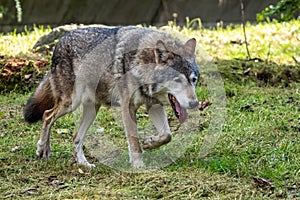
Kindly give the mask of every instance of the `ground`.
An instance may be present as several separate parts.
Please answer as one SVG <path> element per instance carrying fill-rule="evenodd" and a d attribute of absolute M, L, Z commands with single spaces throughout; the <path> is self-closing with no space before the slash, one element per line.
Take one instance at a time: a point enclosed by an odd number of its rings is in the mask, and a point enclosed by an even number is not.
<path fill-rule="evenodd" d="M 16 84 L 13 88 L 3 87 L 0 98 L 0 192 L 1 198 L 62 199 L 74 198 L 83 199 L 233 199 L 300 199 L 300 111 L 300 67 L 299 63 L 300 41 L 299 20 L 286 23 L 263 23 L 255 25 L 248 24 L 246 28 L 251 59 L 247 57 L 241 26 L 224 28 L 191 30 L 187 27 L 181 29 L 169 25 L 173 31 L 179 31 L 188 37 L 195 37 L 206 53 L 213 58 L 215 72 L 220 74 L 223 82 L 226 99 L 224 123 L 216 143 L 206 156 L 199 157 L 205 136 L 210 134 L 211 121 L 216 114 L 213 105 L 200 113 L 198 128 L 183 155 L 169 165 L 153 172 L 139 173 L 124 172 L 102 165 L 87 147 L 88 159 L 96 163 L 96 168 L 90 169 L 77 165 L 73 156 L 72 138 L 75 131 L 76 122 L 73 115 L 69 115 L 56 122 L 52 130 L 52 153 L 49 162 L 35 158 L 36 143 L 40 132 L 41 123 L 30 125 L 24 123 L 22 112 L 24 104 L 35 86 L 40 73 L 31 69 L 45 66 L 51 55 L 37 54 L 29 51 L 40 36 L 50 31 L 50 29 L 37 28 L 33 31 L 20 34 L 13 33 L 0 36 L 0 40 L 4 45 L 0 46 L 1 62 L 0 74 L 8 73 L 8 59 L 17 58 L 16 63 L 22 63 L 26 70 L 15 76 L 21 80 L 27 77 L 29 85 Z M 123 131 L 116 124 L 108 109 L 103 109 L 98 119 L 106 135 L 121 144 L 125 144 Z M 204 70 L 197 92 L 200 101 L 214 101 L 205 78 L 211 73 Z M 138 117 L 142 124 L 146 121 L 147 116 L 141 112 Z M 172 124 L 172 129 L 176 130 L 177 125 Z"/>

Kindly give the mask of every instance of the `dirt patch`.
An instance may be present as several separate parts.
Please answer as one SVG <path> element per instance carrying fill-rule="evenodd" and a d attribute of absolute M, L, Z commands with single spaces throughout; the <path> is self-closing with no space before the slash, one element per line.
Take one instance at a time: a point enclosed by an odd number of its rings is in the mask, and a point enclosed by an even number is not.
<path fill-rule="evenodd" d="M 10 59 L 0 58 L 0 92 L 1 94 L 9 92 L 23 92 L 31 89 L 36 86 L 43 76 L 49 65 L 49 62 L 46 60 L 28 60 L 20 58 L 8 58 Z"/>
<path fill-rule="evenodd" d="M 287 87 L 292 83 L 300 81 L 300 65 L 291 66 L 285 65 L 281 65 L 271 62 L 268 63 L 259 61 L 230 60 L 229 60 L 216 60 L 216 64 L 225 83 L 227 82 L 241 85 L 242 84 L 247 84 L 253 82 L 262 87 L 267 85 L 274 86 L 282 86 Z M 6 59 L 2 57 L 0 60 L 0 94 L 6 93 L 11 91 L 18 92 L 24 92 L 36 87 L 49 67 L 49 60 L 30 60 L 19 58 L 8 58 Z"/>

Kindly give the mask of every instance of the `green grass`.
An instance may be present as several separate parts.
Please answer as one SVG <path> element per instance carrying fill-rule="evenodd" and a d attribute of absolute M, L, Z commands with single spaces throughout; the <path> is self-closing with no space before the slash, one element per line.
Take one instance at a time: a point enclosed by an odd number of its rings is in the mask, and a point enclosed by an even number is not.
<path fill-rule="evenodd" d="M 299 27 L 299 21 L 282 24 L 276 23 L 269 24 L 247 25 L 247 30 L 252 57 L 261 57 L 266 62 L 245 61 L 246 53 L 244 45 L 233 44 L 229 41 L 243 40 L 241 27 L 211 30 L 193 30 L 185 28 L 179 31 L 190 37 L 196 37 L 208 54 L 212 56 L 223 79 L 226 96 L 226 117 L 217 142 L 205 157 L 200 157 L 204 137 L 211 134 L 209 127 L 216 110 L 212 106 L 205 111 L 199 113 L 199 129 L 193 134 L 186 150 L 181 157 L 165 167 L 154 172 L 138 173 L 123 172 L 108 167 L 98 162 L 93 152 L 87 147 L 88 159 L 98 164 L 94 170 L 76 164 L 73 154 L 72 138 L 76 129 L 76 115 L 69 115 L 56 122 L 51 133 L 52 154 L 49 161 L 40 160 L 35 157 L 36 143 L 40 134 L 41 122 L 31 125 L 25 124 L 22 115 L 23 106 L 30 94 L 9 93 L 0 96 L 0 198 L 61 199 L 77 198 L 82 199 L 239 199 L 300 199 L 300 100 L 299 67 L 292 58 L 299 56 Z M 125 138 L 122 129 L 114 119 L 116 117 L 103 107 L 92 130 L 96 131 L 99 126 L 105 127 L 107 138 L 126 149 Z M 202 85 L 196 89 L 200 100 L 213 100 L 206 82 L 202 80 Z M 27 51 L 33 44 L 28 40 L 27 48 L 21 53 L 10 54 L 1 49 L 1 55 L 20 57 L 27 56 L 34 60 L 38 56 Z M 38 30 L 24 34 L 9 34 L 12 38 L 10 44 L 20 39 L 26 43 L 25 38 L 40 31 Z M 141 124 L 147 125 L 147 116 L 142 112 L 138 114 Z M 165 149 L 178 141 L 181 135 L 174 130 L 174 139 Z M 209 75 L 209 71 L 204 71 L 202 79 Z M 292 75 L 284 76 L 287 69 Z M 172 122 L 172 130 L 178 126 Z M 250 68 L 249 74 L 244 72 Z M 177 26 L 170 28 L 178 30 Z M 0 37 L 2 41 L 6 35 Z M 164 148 L 156 152 L 163 152 Z"/>
<path fill-rule="evenodd" d="M 50 26 L 46 28 L 42 26 L 38 27 L 35 26 L 32 32 L 27 30 L 23 32 L 20 33 L 14 32 L 6 34 L 0 33 L 0 56 L 13 57 L 29 58 L 40 59 L 44 57 L 43 55 L 32 52 L 32 49 L 35 43 L 36 42 L 37 42 L 40 37 L 50 32 L 51 31 Z"/>
<path fill-rule="evenodd" d="M 252 58 L 258 57 L 264 60 L 282 64 L 295 65 L 294 56 L 299 58 L 300 46 L 300 42 L 299 38 L 300 32 L 300 20 L 295 20 L 288 23 L 260 23 L 256 25 L 246 24 L 246 31 L 250 54 Z M 224 29 L 218 27 L 217 31 L 208 29 L 201 31 L 196 31 L 189 34 L 200 41 L 201 46 L 211 55 L 216 59 L 229 60 L 236 58 L 241 58 L 243 59 L 247 57 L 246 49 L 244 44 L 245 42 L 242 28 L 239 24 L 234 26 L 229 26 Z"/>

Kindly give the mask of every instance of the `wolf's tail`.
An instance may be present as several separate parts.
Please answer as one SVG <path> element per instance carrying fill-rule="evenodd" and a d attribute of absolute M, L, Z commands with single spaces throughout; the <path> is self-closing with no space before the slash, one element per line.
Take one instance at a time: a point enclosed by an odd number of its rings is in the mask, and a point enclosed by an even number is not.
<path fill-rule="evenodd" d="M 29 123 L 33 123 L 38 121 L 42 119 L 43 115 L 46 110 L 51 109 L 54 105 L 54 99 L 53 94 L 52 92 L 49 78 L 50 74 L 47 74 L 44 79 L 40 84 L 32 95 L 28 100 L 25 106 L 24 111 L 24 117 L 25 121 Z"/>

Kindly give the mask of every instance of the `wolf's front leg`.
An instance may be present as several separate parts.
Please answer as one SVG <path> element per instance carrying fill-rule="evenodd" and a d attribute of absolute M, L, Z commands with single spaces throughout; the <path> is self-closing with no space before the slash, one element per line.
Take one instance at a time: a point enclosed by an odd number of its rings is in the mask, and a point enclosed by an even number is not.
<path fill-rule="evenodd" d="M 81 122 L 79 126 L 78 131 L 75 137 L 74 138 L 74 146 L 76 159 L 78 163 L 86 166 L 92 168 L 90 167 L 95 167 L 95 165 L 88 162 L 84 154 L 83 149 L 83 143 L 85 135 L 89 128 L 92 124 L 95 118 L 100 107 L 100 105 L 94 105 L 93 101 L 88 103 L 83 103 L 83 112 Z"/>
<path fill-rule="evenodd" d="M 134 108 L 130 108 L 129 103 L 124 103 L 122 106 L 122 116 L 127 140 L 129 153 L 130 161 L 132 167 L 137 168 L 143 167 L 144 165 L 142 158 L 142 151 L 140 146 L 139 141 L 137 130 L 137 123 L 135 110 Z"/>
<path fill-rule="evenodd" d="M 149 116 L 152 122 L 156 128 L 159 133 L 158 135 L 152 135 L 144 138 L 142 143 L 143 145 L 143 149 L 145 150 L 149 150 L 160 147 L 161 146 L 169 142 L 170 142 L 171 138 L 172 137 L 167 118 L 167 115 L 165 109 L 162 105 L 156 104 L 151 106 L 148 110 Z"/>

